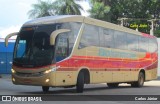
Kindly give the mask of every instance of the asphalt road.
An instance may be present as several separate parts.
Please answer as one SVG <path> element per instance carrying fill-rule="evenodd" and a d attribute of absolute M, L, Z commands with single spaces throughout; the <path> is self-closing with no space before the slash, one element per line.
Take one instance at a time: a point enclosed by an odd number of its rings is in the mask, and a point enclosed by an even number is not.
<path fill-rule="evenodd" d="M 2 78 L 0 78 L 0 95 L 160 95 L 160 77 L 159 79 L 147 82 L 145 82 L 144 87 L 140 88 L 134 88 L 127 84 L 119 84 L 121 85 L 117 88 L 108 88 L 106 84 L 93 84 L 85 85 L 85 89 L 83 93 L 76 93 L 75 88 L 76 87 L 70 88 L 50 88 L 50 91 L 47 93 L 43 93 L 41 87 L 37 86 L 29 86 L 17 85 L 13 85 L 11 81 L 10 76 L 2 76 Z M 133 104 L 131 103 L 135 104 L 135 102 L 131 102 L 125 101 L 126 102 L 120 101 L 97 101 L 87 101 L 87 104 L 89 103 L 93 104 L 97 103 L 102 104 L 110 103 L 108 104 L 129 104 L 127 103 Z M 82 104 L 82 102 L 77 102 L 73 101 L 69 102 L 65 102 L 53 101 L 57 104 L 71 104 L 73 103 Z M 146 103 L 150 104 L 152 102 L 136 101 L 136 103 L 142 104 L 146 104 Z M 160 102 L 156 101 L 151 104 L 159 104 Z M 43 102 L 40 102 L 36 104 L 40 104 Z M 48 104 L 53 102 L 46 102 Z M 27 102 L 23 102 L 27 104 L 29 103 Z"/>

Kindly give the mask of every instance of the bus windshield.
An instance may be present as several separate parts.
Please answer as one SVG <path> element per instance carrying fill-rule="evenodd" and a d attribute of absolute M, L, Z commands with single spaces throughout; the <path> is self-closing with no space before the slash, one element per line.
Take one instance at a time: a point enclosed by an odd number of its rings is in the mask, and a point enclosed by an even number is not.
<path fill-rule="evenodd" d="M 28 67 L 41 66 L 50 64 L 52 60 L 53 56 L 53 52 L 54 46 L 51 46 L 49 42 L 50 36 L 51 35 L 47 33 L 44 27 L 33 27 L 31 28 L 23 28 L 20 33 L 17 39 L 15 50 L 14 57 L 14 63 L 19 65 Z"/>
<path fill-rule="evenodd" d="M 57 61 L 55 60 L 54 60 L 56 56 L 54 56 L 56 52 L 54 52 L 56 46 L 54 45 L 50 45 L 50 36 L 52 32 L 58 29 L 65 28 L 72 30 L 71 32 L 67 34 L 69 42 L 69 46 L 70 45 L 68 50 L 71 51 L 73 47 L 73 45 L 78 34 L 78 31 L 76 30 L 80 28 L 80 25 L 76 26 L 71 26 L 76 24 L 74 23 L 58 23 L 56 24 L 48 25 L 44 25 L 28 27 L 23 27 L 19 33 L 19 34 L 16 41 L 15 47 L 13 60 L 13 64 L 17 66 L 26 67 L 30 68 L 34 67 L 38 67 L 52 64 L 52 63 Z M 77 29 L 71 29 L 74 28 L 76 27 Z"/>

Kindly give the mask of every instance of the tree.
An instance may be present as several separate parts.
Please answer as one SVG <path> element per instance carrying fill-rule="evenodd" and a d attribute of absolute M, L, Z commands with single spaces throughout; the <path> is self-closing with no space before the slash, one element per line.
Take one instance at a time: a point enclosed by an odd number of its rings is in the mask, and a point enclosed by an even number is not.
<path fill-rule="evenodd" d="M 84 9 L 78 4 L 74 2 L 76 1 L 72 0 L 56 0 L 53 4 L 56 10 L 56 14 L 61 15 L 81 15 L 81 11 L 79 11 Z"/>
<path fill-rule="evenodd" d="M 33 9 L 28 12 L 29 16 L 29 18 L 37 18 L 47 16 L 54 15 L 54 7 L 52 3 L 53 2 L 47 1 L 47 2 L 39 0 L 38 1 L 38 3 L 37 4 L 33 4 L 32 7 Z"/>
<path fill-rule="evenodd" d="M 152 2 L 150 3 L 149 12 L 150 12 L 150 14 L 152 14 L 152 16 L 153 18 L 160 18 L 160 0 L 151 0 Z M 150 1 L 150 0 L 149 0 Z"/>
<path fill-rule="evenodd" d="M 54 2 L 49 1 L 45 1 L 39 0 L 37 4 L 33 4 L 32 7 L 33 9 L 28 12 L 29 18 L 37 18 L 46 16 L 57 15 L 81 15 L 81 11 L 79 10 L 83 10 L 83 8 L 73 0 L 57 0 Z"/>
<path fill-rule="evenodd" d="M 105 19 L 109 16 L 107 14 L 109 13 L 110 9 L 110 7 L 109 6 L 105 6 L 104 3 L 100 2 L 97 2 L 93 0 L 92 1 L 91 0 L 92 4 L 90 11 L 89 9 L 90 15 L 90 17 L 102 20 L 107 20 Z M 109 18 L 108 17 L 108 19 L 109 19 Z"/>
<path fill-rule="evenodd" d="M 95 2 L 103 3 L 105 5 L 103 6 L 108 6 L 110 7 L 110 11 L 107 14 L 108 17 L 102 17 L 98 19 L 100 19 L 111 22 L 117 24 L 118 22 L 118 18 L 133 18 L 127 21 L 130 24 L 138 24 L 136 25 L 144 24 L 148 25 L 147 27 L 143 28 L 139 28 L 139 31 L 147 33 L 149 33 L 150 29 L 150 23 L 146 20 L 156 18 L 160 18 L 160 0 L 90 0 L 91 5 L 94 5 Z M 158 33 L 158 31 L 157 31 L 154 33 Z M 129 25 L 126 25 L 130 28 L 132 28 L 128 26 Z M 110 20 L 107 19 L 110 18 Z"/>
<path fill-rule="evenodd" d="M 160 37 L 160 28 L 154 31 L 154 35 L 157 37 Z"/>

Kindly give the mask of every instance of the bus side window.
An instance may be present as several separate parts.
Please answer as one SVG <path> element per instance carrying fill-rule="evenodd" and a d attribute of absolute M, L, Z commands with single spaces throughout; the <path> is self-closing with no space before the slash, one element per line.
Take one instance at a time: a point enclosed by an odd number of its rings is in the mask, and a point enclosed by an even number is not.
<path fill-rule="evenodd" d="M 156 39 L 151 39 L 153 38 L 149 39 L 149 52 L 152 52 L 150 53 L 155 52 L 158 50 L 157 47 Z"/>
<path fill-rule="evenodd" d="M 136 36 L 132 34 L 128 34 L 127 36 L 128 50 L 133 51 L 139 51 L 139 43 L 138 36 Z"/>
<path fill-rule="evenodd" d="M 139 37 L 140 42 L 139 40 L 140 44 L 139 45 L 139 51 L 142 52 L 148 52 L 149 41 L 148 38 L 143 37 Z"/>
<path fill-rule="evenodd" d="M 84 28 L 83 33 L 81 37 L 81 38 L 79 45 L 78 49 L 79 47 L 79 49 L 91 46 L 99 46 L 100 42 L 99 41 L 99 27 L 92 25 L 88 25 L 86 24 Z"/>
<path fill-rule="evenodd" d="M 103 29 L 104 39 L 104 43 L 106 48 L 114 48 L 115 47 L 114 44 L 114 31 L 110 29 Z"/>
<path fill-rule="evenodd" d="M 63 34 L 59 34 L 56 39 L 56 45 L 55 54 L 55 58 L 56 62 L 60 61 L 66 58 L 67 56 L 68 58 L 68 51 L 69 47 L 68 34 L 66 33 L 61 33 Z"/>

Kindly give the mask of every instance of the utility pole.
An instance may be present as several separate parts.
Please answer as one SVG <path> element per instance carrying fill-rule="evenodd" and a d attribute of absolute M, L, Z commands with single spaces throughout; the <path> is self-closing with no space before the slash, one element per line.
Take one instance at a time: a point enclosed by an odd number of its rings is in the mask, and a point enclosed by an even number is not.
<path fill-rule="evenodd" d="M 124 26 L 124 21 L 128 20 L 128 18 L 120 18 L 117 20 L 121 22 L 120 25 L 123 26 Z"/>
<path fill-rule="evenodd" d="M 147 20 L 152 23 L 151 24 L 150 35 L 154 35 L 154 23 L 156 20 L 156 19 Z"/>
<path fill-rule="evenodd" d="M 120 25 L 123 26 L 124 26 L 124 21 L 128 20 L 129 19 L 133 19 L 131 18 L 120 18 L 117 20 L 121 22 Z M 137 26 L 136 31 L 138 31 L 138 27 Z"/>
<path fill-rule="evenodd" d="M 132 20 L 148 20 L 146 21 L 151 22 L 151 24 L 150 35 L 154 35 L 154 29 L 155 27 L 154 26 L 156 21 L 160 20 L 160 19 L 151 19 L 149 20 L 141 18 L 119 18 L 116 20 L 120 21 L 120 25 L 123 26 L 124 26 L 124 22 L 129 19 Z M 137 26 L 136 31 L 138 31 L 138 27 Z M 159 25 L 158 24 L 158 26 L 159 26 Z"/>

